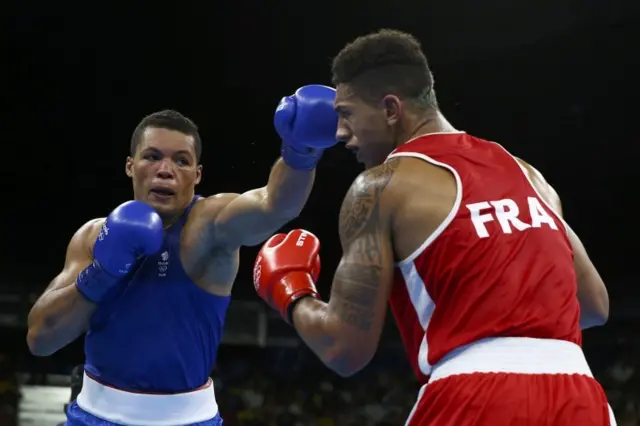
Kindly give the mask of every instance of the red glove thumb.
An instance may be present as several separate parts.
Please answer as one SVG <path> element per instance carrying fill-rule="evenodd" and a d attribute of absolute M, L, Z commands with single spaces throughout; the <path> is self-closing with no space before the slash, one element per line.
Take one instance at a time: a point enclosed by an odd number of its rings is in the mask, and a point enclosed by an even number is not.
<path fill-rule="evenodd" d="M 306 296 L 319 297 L 314 282 L 318 278 L 320 271 L 320 259 L 318 253 L 321 246 L 316 236 L 304 230 L 295 230 L 287 234 L 276 234 L 265 243 L 259 253 L 254 264 L 253 277 L 254 285 L 258 295 L 273 308 L 278 311 L 287 322 L 291 323 L 291 312 L 295 302 Z"/>

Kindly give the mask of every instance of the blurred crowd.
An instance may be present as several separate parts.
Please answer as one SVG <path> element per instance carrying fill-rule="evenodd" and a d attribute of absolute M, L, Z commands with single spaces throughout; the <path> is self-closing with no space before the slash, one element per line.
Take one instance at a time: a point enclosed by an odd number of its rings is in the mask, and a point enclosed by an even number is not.
<path fill-rule="evenodd" d="M 379 354 L 372 365 L 356 377 L 344 379 L 334 375 L 304 351 L 297 350 L 286 356 L 286 350 L 281 350 L 281 366 L 274 362 L 274 370 L 265 372 L 264 363 L 258 362 L 245 352 L 244 356 L 235 357 L 232 365 L 226 365 L 226 359 L 221 359 L 220 374 L 215 375 L 217 397 L 225 424 L 231 426 L 378 426 L 403 425 L 417 398 L 418 387 L 412 374 L 407 368 L 401 352 Z M 632 345 L 623 345 L 611 364 L 600 370 L 594 369 L 594 374 L 603 385 L 620 426 L 640 426 L 640 352 Z"/>
<path fill-rule="evenodd" d="M 226 426 L 382 426 L 403 425 L 417 397 L 418 388 L 401 349 L 397 347 L 382 348 L 369 367 L 354 377 L 343 379 L 327 370 L 307 349 L 297 348 L 259 348 L 222 346 L 214 375 L 217 401 Z M 635 342 L 624 341 L 610 351 L 598 350 L 589 359 L 595 374 L 605 389 L 620 426 L 640 426 L 640 352 Z M 0 426 L 16 426 L 20 394 L 15 372 L 19 368 L 6 353 L 0 355 Z M 45 375 L 32 375 L 32 380 L 39 382 Z"/>
<path fill-rule="evenodd" d="M 15 357 L 8 353 L 0 351 L 0 425 L 5 426 L 12 426 L 17 425 L 18 413 L 18 406 L 20 397 L 19 386 L 16 371 Z"/>
<path fill-rule="evenodd" d="M 376 425 L 383 426 L 402 425 L 416 400 L 418 387 L 400 351 L 381 353 L 370 367 L 356 377 L 343 379 L 334 374 L 318 363 L 314 356 L 304 349 L 280 349 L 267 356 L 270 360 L 269 368 L 263 363 L 256 363 L 255 356 L 234 357 L 232 366 L 227 365 L 224 356 L 220 361 L 220 374 L 215 375 L 217 397 L 221 413 L 226 425 L 259 426 L 361 426 Z"/>
<path fill-rule="evenodd" d="M 604 387 L 610 404 L 616 416 L 618 426 L 640 426 L 640 352 L 632 348 L 628 348 L 620 353 L 618 359 L 609 367 L 601 372 L 596 372 L 596 377 Z"/>

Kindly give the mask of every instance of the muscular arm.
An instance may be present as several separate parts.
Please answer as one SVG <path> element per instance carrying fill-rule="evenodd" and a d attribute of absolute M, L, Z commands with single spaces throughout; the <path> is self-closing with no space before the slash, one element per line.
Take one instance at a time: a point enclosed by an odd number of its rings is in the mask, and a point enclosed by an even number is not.
<path fill-rule="evenodd" d="M 299 301 L 293 312 L 293 324 L 303 340 L 327 366 L 342 376 L 350 376 L 365 367 L 375 354 L 383 328 L 393 276 L 393 252 L 390 227 L 389 201 L 382 202 L 385 191 L 397 167 L 397 162 L 391 162 L 369 170 L 358 177 L 350 189 L 342 205 L 339 229 L 343 255 L 335 274 L 329 302 L 325 303 L 312 298 L 306 298 Z"/>
<path fill-rule="evenodd" d="M 577 235 L 565 221 L 565 225 L 574 255 L 574 265 L 577 277 L 578 289 L 577 295 L 581 309 L 580 324 L 582 329 L 603 325 L 607 321 L 609 314 L 609 302 L 608 293 L 604 283 L 597 270 L 590 259 L 583 244 Z M 529 177 L 537 191 L 544 199 L 558 214 L 562 216 L 562 208 L 559 196 L 538 171 L 522 160 L 518 160 L 528 173 Z"/>
<path fill-rule="evenodd" d="M 76 339 L 86 330 L 89 320 L 95 309 L 95 305 L 84 298 L 77 290 L 74 284 L 78 274 L 92 262 L 92 247 L 102 222 L 98 219 L 89 222 L 81 227 L 72 238 L 67 249 L 65 265 L 61 273 L 53 279 L 49 285 L 33 306 L 28 317 L 28 327 L 27 342 L 31 352 L 37 356 L 47 356 L 55 352 Z"/>
<path fill-rule="evenodd" d="M 211 209 L 216 243 L 234 249 L 244 246 L 258 245 L 288 222 L 297 217 L 301 211 L 311 191 L 316 171 L 295 170 L 286 165 L 283 160 L 279 159 L 272 168 L 266 187 L 255 189 L 239 195 L 231 196 L 227 195 L 228 202 L 224 207 Z"/>

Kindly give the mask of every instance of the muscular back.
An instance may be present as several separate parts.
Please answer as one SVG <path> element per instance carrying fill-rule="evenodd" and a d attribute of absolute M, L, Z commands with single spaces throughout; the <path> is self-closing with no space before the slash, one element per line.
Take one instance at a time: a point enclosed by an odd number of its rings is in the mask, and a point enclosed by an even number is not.
<path fill-rule="evenodd" d="M 392 224 L 397 260 L 405 259 L 417 250 L 445 221 L 455 204 L 457 191 L 455 176 L 445 168 L 424 161 L 418 158 L 405 157 L 395 160 L 400 162 L 395 179 L 398 183 L 389 199 L 395 206 Z M 601 325 L 608 316 L 608 297 L 605 285 L 590 259 L 582 242 L 565 221 L 563 224 L 568 236 L 574 255 L 574 263 L 578 284 L 578 296 L 582 310 L 581 325 L 585 328 L 595 325 Z M 540 172 L 521 159 L 515 158 L 540 198 L 561 218 L 563 214 L 562 204 L 557 193 Z"/>
<path fill-rule="evenodd" d="M 580 342 L 579 317 L 576 276 L 580 279 L 579 265 L 573 261 L 576 246 L 559 215 L 547 200 L 555 194 L 549 187 L 539 191 L 535 183 L 541 181 L 541 176 L 533 176 L 499 145 L 461 133 L 424 136 L 401 147 L 387 160 L 399 162 L 394 178 L 393 192 L 386 198 L 393 206 L 392 231 L 398 269 L 390 300 L 409 353 L 421 374 L 429 374 L 430 366 L 452 349 L 485 337 L 508 336 L 552 338 Z M 422 335 L 430 343 L 422 345 Z"/>

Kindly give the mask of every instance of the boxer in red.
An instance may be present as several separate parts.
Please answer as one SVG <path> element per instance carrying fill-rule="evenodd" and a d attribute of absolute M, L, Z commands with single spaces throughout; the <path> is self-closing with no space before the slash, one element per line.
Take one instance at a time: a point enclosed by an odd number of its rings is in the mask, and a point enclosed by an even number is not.
<path fill-rule="evenodd" d="M 417 40 L 406 33 L 385 30 L 359 38 L 345 47 L 333 61 L 333 76 L 337 91 L 335 108 L 339 115 L 337 135 L 366 167 L 346 195 L 340 214 L 340 236 L 344 255 L 334 275 L 329 302 L 322 302 L 314 284 L 319 272 L 319 240 L 301 229 L 272 237 L 261 250 L 254 266 L 254 283 L 260 296 L 281 314 L 327 366 L 342 376 L 350 376 L 366 366 L 376 352 L 389 302 L 412 366 L 422 386 L 407 426 L 516 426 L 609 426 L 615 423 L 602 388 L 593 376 L 581 349 L 581 329 L 605 324 L 609 308 L 606 288 L 579 239 L 563 219 L 559 196 L 536 170 L 498 145 L 455 129 L 438 110 L 429 66 Z"/>

